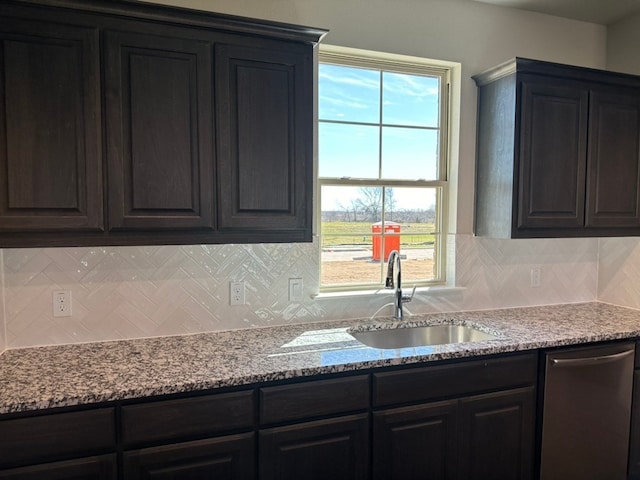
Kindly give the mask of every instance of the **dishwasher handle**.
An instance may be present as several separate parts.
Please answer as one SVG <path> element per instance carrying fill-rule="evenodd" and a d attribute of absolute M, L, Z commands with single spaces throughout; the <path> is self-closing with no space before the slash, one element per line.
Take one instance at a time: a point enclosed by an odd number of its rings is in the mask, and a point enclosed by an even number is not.
<path fill-rule="evenodd" d="M 578 358 L 568 359 L 553 359 L 551 363 L 555 367 L 570 367 L 589 366 L 599 364 L 597 365 L 617 361 L 635 353 L 634 348 L 618 353 L 608 355 Z"/>

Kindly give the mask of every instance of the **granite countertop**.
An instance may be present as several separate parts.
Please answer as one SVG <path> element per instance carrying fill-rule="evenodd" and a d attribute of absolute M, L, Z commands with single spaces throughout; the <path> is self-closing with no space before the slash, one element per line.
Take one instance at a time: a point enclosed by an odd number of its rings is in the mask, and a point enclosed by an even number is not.
<path fill-rule="evenodd" d="M 640 311 L 596 302 L 589 303 L 410 316 L 402 326 L 430 323 L 455 323 L 470 324 L 500 337 L 491 341 L 384 350 L 366 347 L 347 333 L 348 329 L 375 329 L 395 326 L 390 319 L 334 321 L 135 340 L 30 348 L 10 350 L 0 355 L 0 414 L 93 403 L 243 385 L 267 381 L 404 364 L 409 364 L 617 339 L 640 337 Z"/>

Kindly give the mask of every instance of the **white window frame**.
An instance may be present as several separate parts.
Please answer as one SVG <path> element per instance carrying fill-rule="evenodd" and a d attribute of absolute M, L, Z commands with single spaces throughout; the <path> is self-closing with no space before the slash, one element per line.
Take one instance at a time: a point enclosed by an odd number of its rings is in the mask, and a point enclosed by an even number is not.
<path fill-rule="evenodd" d="M 316 199 L 316 229 L 319 239 L 319 255 L 322 255 L 321 238 L 321 196 L 322 186 L 405 187 L 437 188 L 435 232 L 439 237 L 434 253 L 434 279 L 416 282 L 403 280 L 405 286 L 435 286 L 447 284 L 446 248 L 447 244 L 450 185 L 449 179 L 450 175 L 451 103 L 451 87 L 453 68 L 450 63 L 409 56 L 393 54 L 321 44 L 318 57 L 319 63 L 324 63 L 381 70 L 399 73 L 418 74 L 436 76 L 440 77 L 439 150 L 438 180 L 404 180 L 325 178 L 316 175 L 317 186 Z M 372 290 L 372 284 L 333 285 L 322 285 L 319 278 L 320 293 Z M 319 262 L 319 275 L 321 276 L 322 262 L 320 257 Z M 380 290 L 383 286 L 373 287 L 374 291 Z M 381 270 L 386 266 L 381 261 Z"/>

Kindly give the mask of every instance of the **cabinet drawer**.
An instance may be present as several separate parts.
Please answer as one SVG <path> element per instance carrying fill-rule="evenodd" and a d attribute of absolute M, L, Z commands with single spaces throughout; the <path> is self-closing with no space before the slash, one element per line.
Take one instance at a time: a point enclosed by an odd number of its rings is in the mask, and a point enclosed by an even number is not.
<path fill-rule="evenodd" d="M 123 462 L 124 478 L 128 480 L 197 479 L 236 479 L 249 480 L 255 477 L 255 433 L 240 434 L 173 444 L 130 451 L 123 453 Z"/>
<path fill-rule="evenodd" d="M 305 383 L 263 388 L 260 391 L 261 402 L 260 413 L 260 424 L 269 424 L 319 416 L 335 414 L 364 409 L 368 408 L 369 400 L 369 376 L 359 376 L 336 379 L 314 381 Z"/>
<path fill-rule="evenodd" d="M 253 427 L 254 416 L 253 391 L 244 391 L 225 394 L 219 394 L 190 398 L 152 402 L 126 406 L 122 407 L 122 435 L 124 446 L 128 447 L 144 443 L 157 443 L 213 435 L 240 429 Z"/>
<path fill-rule="evenodd" d="M 73 457 L 79 457 L 115 449 L 115 419 L 113 407 L 86 411 L 54 414 L 0 421 L 0 468 L 31 464 Z"/>
<path fill-rule="evenodd" d="M 0 480 L 36 480 L 40 479 L 53 480 L 116 480 L 117 465 L 116 454 L 113 454 L 83 458 L 51 463 L 48 463 L 0 471 Z"/>
<path fill-rule="evenodd" d="M 446 397 L 463 395 L 471 393 L 518 386 L 532 385 L 536 382 L 537 370 L 537 356 L 533 353 L 522 355 L 465 362 L 400 371 L 373 374 L 373 405 L 379 406 L 429 400 Z"/>

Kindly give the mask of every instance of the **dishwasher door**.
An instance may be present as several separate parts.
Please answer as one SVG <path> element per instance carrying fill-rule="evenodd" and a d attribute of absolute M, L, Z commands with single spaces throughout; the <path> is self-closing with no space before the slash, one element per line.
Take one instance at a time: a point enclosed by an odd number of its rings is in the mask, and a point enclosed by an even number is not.
<path fill-rule="evenodd" d="M 618 343 L 614 345 L 560 350 L 546 353 L 545 381 L 542 430 L 541 480 L 622 480 L 626 478 L 630 425 L 634 360 L 634 343 Z"/>

